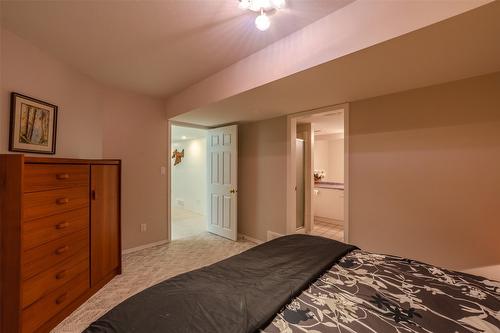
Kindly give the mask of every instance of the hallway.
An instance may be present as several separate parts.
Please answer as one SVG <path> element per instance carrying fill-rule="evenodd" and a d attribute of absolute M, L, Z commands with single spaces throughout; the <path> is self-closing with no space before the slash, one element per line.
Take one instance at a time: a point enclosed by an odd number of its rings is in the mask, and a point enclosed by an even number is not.
<path fill-rule="evenodd" d="M 171 239 L 174 240 L 198 235 L 207 232 L 205 216 L 190 211 L 182 208 L 176 207 L 172 207 L 172 226 Z"/>

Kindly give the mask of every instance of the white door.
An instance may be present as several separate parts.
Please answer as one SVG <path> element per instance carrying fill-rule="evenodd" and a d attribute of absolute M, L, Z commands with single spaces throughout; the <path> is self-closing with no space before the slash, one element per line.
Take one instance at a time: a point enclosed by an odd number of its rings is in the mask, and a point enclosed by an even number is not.
<path fill-rule="evenodd" d="M 237 148 L 238 144 L 237 131 L 237 125 L 223 127 L 209 130 L 207 139 L 208 177 L 208 231 L 223 237 L 233 240 L 237 240 L 237 169 L 238 163 Z"/>

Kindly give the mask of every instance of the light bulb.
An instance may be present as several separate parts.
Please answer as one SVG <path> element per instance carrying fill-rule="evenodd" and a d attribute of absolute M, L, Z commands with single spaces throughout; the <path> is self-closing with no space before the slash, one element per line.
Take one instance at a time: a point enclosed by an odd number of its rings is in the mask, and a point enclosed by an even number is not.
<path fill-rule="evenodd" d="M 240 0 L 239 3 L 239 7 L 240 9 L 244 9 L 244 10 L 249 8 L 250 6 L 250 0 Z"/>
<path fill-rule="evenodd" d="M 266 31 L 270 26 L 270 20 L 266 14 L 265 13 L 261 13 L 255 20 L 255 24 L 257 28 L 261 31 Z"/>

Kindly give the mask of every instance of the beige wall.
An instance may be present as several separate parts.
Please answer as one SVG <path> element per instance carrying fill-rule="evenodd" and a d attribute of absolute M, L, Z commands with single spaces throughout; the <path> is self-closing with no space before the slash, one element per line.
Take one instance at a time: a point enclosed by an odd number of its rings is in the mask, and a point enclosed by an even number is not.
<path fill-rule="evenodd" d="M 314 170 L 321 170 L 325 171 L 325 177 L 322 181 L 337 182 L 344 183 L 344 143 L 343 134 L 340 135 L 316 136 L 314 150 Z"/>
<path fill-rule="evenodd" d="M 268 120 L 243 124 L 239 127 L 238 204 L 238 232 L 263 241 L 267 240 L 267 231 L 272 231 L 285 235 L 286 228 L 286 116 Z"/>
<path fill-rule="evenodd" d="M 59 106 L 57 141 L 57 157 L 88 158 L 119 158 L 123 160 L 122 199 L 122 227 L 123 247 L 127 248 L 166 239 L 166 177 L 160 176 L 160 166 L 166 164 L 167 143 L 166 138 L 166 122 L 163 103 L 161 101 L 112 89 L 102 85 L 62 63 L 7 30 L 2 29 L 1 42 L 0 143 L 0 153 L 8 153 L 9 112 L 10 108 L 10 92 L 14 91 L 47 101 Z M 139 233 L 139 223 L 148 223 L 148 232 Z"/>
<path fill-rule="evenodd" d="M 104 121 L 103 142 L 103 157 L 113 157 L 122 159 L 122 238 L 123 248 L 127 249 L 154 242 L 162 241 L 167 239 L 167 177 L 161 175 L 160 170 L 162 166 L 166 167 L 168 150 L 167 143 L 167 123 L 163 102 L 135 95 L 117 94 L 103 100 Z M 141 223 L 147 223 L 147 229 L 144 233 L 139 231 Z"/>
<path fill-rule="evenodd" d="M 350 242 L 369 251 L 395 254 L 454 269 L 464 270 L 485 266 L 500 265 L 500 73 L 354 102 L 350 106 Z"/>
<path fill-rule="evenodd" d="M 500 279 L 500 107 L 500 73 L 489 75 L 350 103 L 350 242 L 366 250 L 409 257 L 441 266 Z M 239 232 L 265 241 L 267 230 L 284 233 L 286 229 L 286 118 L 279 118 L 245 124 L 240 127 L 239 192 Z"/>
<path fill-rule="evenodd" d="M 102 88 L 85 76 L 76 72 L 5 29 L 2 29 L 2 61 L 1 72 L 2 80 L 0 122 L 1 126 L 0 137 L 0 152 L 4 153 L 8 152 L 8 146 L 10 107 L 10 93 L 13 91 L 49 102 L 59 106 L 57 142 L 57 157 L 75 157 L 98 158 L 102 156 L 102 114 L 99 100 L 103 94 Z"/>

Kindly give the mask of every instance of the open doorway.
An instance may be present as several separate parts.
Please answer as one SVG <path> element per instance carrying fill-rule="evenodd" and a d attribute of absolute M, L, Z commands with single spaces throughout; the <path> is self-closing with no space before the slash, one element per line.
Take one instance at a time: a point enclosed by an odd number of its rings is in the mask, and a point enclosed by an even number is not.
<path fill-rule="evenodd" d="M 171 162 L 168 166 L 168 181 L 170 185 L 168 191 L 168 227 L 169 239 L 174 240 L 201 235 L 207 232 L 236 241 L 237 237 L 237 204 L 238 190 L 237 186 L 238 172 L 238 125 L 230 125 L 214 128 L 206 128 L 195 125 L 175 123 L 169 120 L 170 145 L 170 152 Z"/>
<path fill-rule="evenodd" d="M 348 166 L 348 159 L 346 155 L 348 150 L 347 131 L 348 105 L 337 106 L 299 113 L 288 117 L 289 134 L 288 175 L 293 188 L 288 188 L 287 203 L 287 212 L 289 219 L 287 229 L 288 233 L 302 232 L 343 241 L 348 241 Z"/>
<path fill-rule="evenodd" d="M 172 125 L 171 130 L 171 224 L 171 239 L 174 240 L 198 235 L 207 232 L 207 129 L 176 125 Z"/>
<path fill-rule="evenodd" d="M 309 119 L 313 128 L 314 142 L 312 163 L 314 182 L 312 200 L 313 218 L 310 233 L 341 241 L 344 239 L 344 188 L 345 184 L 344 177 L 344 111 L 338 111 Z"/>

